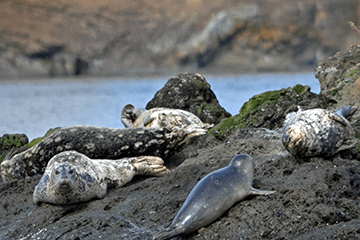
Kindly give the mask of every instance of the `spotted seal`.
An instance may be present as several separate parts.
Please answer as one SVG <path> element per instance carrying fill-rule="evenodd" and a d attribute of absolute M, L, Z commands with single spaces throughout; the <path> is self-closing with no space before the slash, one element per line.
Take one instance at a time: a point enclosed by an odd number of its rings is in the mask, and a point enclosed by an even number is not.
<path fill-rule="evenodd" d="M 105 197 L 108 188 L 113 187 L 121 187 L 130 181 L 136 175 L 162 176 L 169 172 L 163 164 L 162 158 L 148 156 L 140 157 L 124 158 L 117 160 L 110 160 L 106 159 L 102 160 L 93 160 L 82 154 L 75 151 L 64 151 L 51 158 L 40 181 L 36 187 L 33 196 L 34 202 L 38 204 L 43 202 L 55 204 L 69 204 L 88 201 L 95 198 L 100 199 Z"/>
<path fill-rule="evenodd" d="M 193 189 L 173 221 L 169 228 L 158 233 L 153 238 L 153 240 L 159 240 L 168 239 L 181 234 L 187 234 L 211 223 L 218 218 L 235 203 L 250 195 L 266 195 L 275 193 L 275 191 L 266 191 L 253 188 L 252 185 L 254 174 L 254 161 L 248 154 L 239 154 L 233 158 L 228 166 L 213 172 L 204 177 Z"/>
<path fill-rule="evenodd" d="M 173 126 L 161 128 L 127 128 L 123 129 L 87 126 L 77 126 L 61 128 L 46 137 L 37 144 L 24 152 L 15 155 L 4 160 L 1 165 L 1 174 L 4 181 L 7 182 L 17 179 L 44 173 L 45 168 L 49 160 L 58 153 L 69 150 L 74 150 L 87 156 L 92 159 L 119 159 L 124 157 L 143 156 L 158 156 L 164 158 L 168 157 L 176 152 L 180 151 L 190 143 L 195 138 L 205 134 L 207 130 L 195 125 L 187 126 Z"/>
<path fill-rule="evenodd" d="M 147 110 L 140 108 L 135 108 L 135 106 L 131 104 L 127 104 L 122 110 L 121 115 L 121 121 L 125 127 L 164 127 L 171 126 L 192 125 L 196 125 L 209 128 L 213 126 L 212 124 L 203 123 L 197 116 L 190 112 L 183 110 L 179 109 L 159 108 L 155 108 Z"/>
<path fill-rule="evenodd" d="M 299 110 L 298 112 L 290 113 L 286 116 L 282 138 L 282 143 L 289 153 L 296 157 L 326 156 L 330 156 L 347 147 L 344 143 L 347 139 L 352 139 L 354 136 L 354 131 L 348 120 L 354 114 L 357 109 L 357 107 L 346 106 L 341 108 L 336 112 L 328 110 L 322 109 Z"/>

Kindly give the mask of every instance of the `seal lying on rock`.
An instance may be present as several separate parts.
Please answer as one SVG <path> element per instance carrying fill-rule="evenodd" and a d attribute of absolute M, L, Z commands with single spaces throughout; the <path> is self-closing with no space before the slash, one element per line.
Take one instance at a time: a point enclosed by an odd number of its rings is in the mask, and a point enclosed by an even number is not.
<path fill-rule="evenodd" d="M 190 112 L 183 110 L 179 109 L 159 108 L 153 108 L 149 110 L 135 108 L 135 106 L 131 104 L 127 104 L 122 110 L 121 115 L 121 121 L 125 127 L 162 127 L 173 126 L 192 125 L 196 125 L 209 128 L 214 126 L 203 122 L 197 116 Z"/>
<path fill-rule="evenodd" d="M 46 166 L 49 160 L 58 153 L 69 150 L 74 150 L 84 154 L 92 159 L 119 159 L 124 157 L 143 156 L 158 156 L 164 158 L 184 149 L 194 138 L 205 134 L 207 130 L 195 125 L 188 126 L 157 128 L 131 128 L 121 129 L 100 127 L 82 126 L 77 126 L 62 128 L 47 136 L 36 145 L 21 153 L 15 155 L 11 158 L 5 159 L 1 165 L 1 173 L 2 177 L 5 182 L 38 174 L 43 174 Z"/>
<path fill-rule="evenodd" d="M 341 150 L 349 148 L 342 144 L 348 139 L 354 138 L 354 131 L 348 120 L 354 114 L 357 109 L 358 108 L 349 106 L 340 108 L 337 112 L 323 109 L 313 109 L 304 111 L 300 110 L 297 112 L 288 114 L 286 117 L 284 129 L 282 138 L 282 142 L 288 152 L 297 157 L 326 156 L 330 156 Z"/>
<path fill-rule="evenodd" d="M 163 164 L 162 158 L 149 156 L 139 157 L 125 158 L 117 160 L 93 160 L 84 155 L 74 151 L 66 151 L 56 155 L 50 160 L 40 181 L 36 187 L 33 196 L 34 202 L 38 204 L 44 202 L 55 204 L 70 204 L 80 202 L 88 201 L 95 198 L 101 199 L 105 196 L 109 187 L 120 187 L 131 181 L 134 175 L 162 176 L 169 172 Z"/>
<path fill-rule="evenodd" d="M 211 223 L 218 218 L 235 203 L 250 195 L 266 195 L 275 193 L 275 191 L 266 191 L 255 189 L 252 186 L 254 171 L 254 161 L 248 154 L 241 154 L 234 157 L 228 166 L 213 172 L 204 177 L 193 189 L 190 193 L 183 206 L 177 214 L 170 227 L 156 234 L 153 238 L 153 240 L 158 240 L 169 239 L 180 234 L 187 234 Z"/>

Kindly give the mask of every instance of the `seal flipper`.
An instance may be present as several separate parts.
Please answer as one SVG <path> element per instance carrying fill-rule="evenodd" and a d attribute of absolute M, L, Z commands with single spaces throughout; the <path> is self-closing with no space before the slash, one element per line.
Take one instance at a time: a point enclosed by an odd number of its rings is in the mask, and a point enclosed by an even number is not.
<path fill-rule="evenodd" d="M 164 162 L 160 157 L 150 156 L 143 156 L 139 157 L 134 157 L 131 161 L 130 163 L 135 167 L 136 174 L 140 175 L 155 176 L 163 176 L 168 173 L 169 173 L 169 170 L 164 166 Z"/>
<path fill-rule="evenodd" d="M 251 188 L 249 192 L 249 195 L 266 195 L 273 194 L 277 191 L 264 190 L 261 190 L 253 188 Z"/>
<path fill-rule="evenodd" d="M 344 106 L 346 107 L 342 107 L 337 110 L 336 113 L 342 116 L 348 120 L 350 120 L 350 119 L 357 110 L 359 108 L 356 106 Z"/>
<path fill-rule="evenodd" d="M 172 228 L 170 225 L 170 227 L 157 233 L 158 234 L 154 235 L 153 240 L 164 240 L 169 239 L 178 235 L 181 234 L 183 229 L 181 228 Z"/>

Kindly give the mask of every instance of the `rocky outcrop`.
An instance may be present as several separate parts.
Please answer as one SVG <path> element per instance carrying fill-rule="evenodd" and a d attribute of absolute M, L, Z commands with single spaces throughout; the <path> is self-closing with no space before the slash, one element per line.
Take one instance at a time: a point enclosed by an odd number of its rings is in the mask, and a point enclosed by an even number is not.
<path fill-rule="evenodd" d="M 320 82 L 321 88 L 321 94 L 332 100 L 332 108 L 335 109 L 342 106 L 351 105 L 360 106 L 360 46 L 356 45 L 353 45 L 350 50 L 344 53 L 338 53 L 323 62 L 320 62 L 315 70 L 315 75 Z M 351 117 L 354 121 L 353 125 L 357 136 L 360 136 L 360 109 Z"/>
<path fill-rule="evenodd" d="M 32 238 L 47 239 L 90 239 L 98 238 L 109 239 L 151 239 L 155 233 L 169 226 L 193 187 L 207 174 L 228 165 L 230 161 L 236 154 L 243 153 L 251 155 L 256 163 L 254 188 L 277 191 L 274 195 L 249 197 L 234 205 L 217 220 L 193 233 L 182 237 L 182 239 L 260 239 L 359 239 L 360 209 L 358 202 L 360 195 L 360 162 L 352 155 L 337 154 L 329 157 L 294 158 L 284 148 L 281 142 L 281 119 L 287 111 L 300 105 L 304 108 L 323 107 L 330 109 L 349 103 L 357 105 L 360 98 L 353 98 L 357 93 L 350 90 L 349 86 L 355 87 L 359 76 L 357 70 L 357 48 L 353 48 L 352 53 L 339 54 L 326 62 L 320 63 L 316 73 L 322 85 L 322 91 L 320 95 L 313 94 L 308 87 L 301 86 L 270 92 L 255 96 L 242 108 L 245 118 L 243 123 L 245 128 L 233 128 L 230 134 L 223 134 L 223 140 L 219 140 L 210 134 L 202 137 L 179 153 L 165 161 L 171 172 L 164 177 L 148 178 L 138 177 L 124 187 L 110 190 L 105 198 L 84 203 L 65 206 L 58 206 L 47 204 L 36 206 L 32 200 L 33 190 L 40 179 L 40 175 L 14 181 L 7 184 L 0 182 L 1 203 L 0 204 L 0 239 L 28 239 Z M 329 94 L 337 84 L 342 84 L 335 94 Z M 356 127 L 357 119 L 353 117 L 352 124 Z M 272 122 L 271 117 L 278 120 Z"/>
<path fill-rule="evenodd" d="M 309 86 L 296 85 L 292 88 L 283 89 L 276 91 L 271 91 L 256 95 L 243 105 L 238 114 L 223 121 L 211 129 L 208 133 L 220 139 L 223 139 L 233 133 L 236 129 L 251 128 L 262 128 L 273 129 L 282 128 L 285 118 L 288 113 L 298 111 L 299 107 L 303 109 L 303 110 L 315 108 L 326 108 L 333 104 L 331 100 L 322 95 L 319 95 L 311 92 Z"/>
<path fill-rule="evenodd" d="M 221 107 L 214 93 L 210 88 L 209 84 L 204 77 L 199 74 L 194 74 L 186 73 L 177 75 L 169 79 L 163 88 L 157 92 L 152 100 L 147 104 L 146 109 L 149 109 L 157 107 L 161 107 L 186 110 L 196 115 L 205 123 L 216 124 L 223 119 L 232 116 L 222 107 Z"/>
<path fill-rule="evenodd" d="M 345 0 L 340 2 L 336 0 L 296 1 L 274 0 L 276 1 L 224 0 L 209 2 L 204 0 L 194 1 L 181 0 L 171 4 L 150 0 L 140 0 L 136 2 L 96 1 L 85 0 L 73 1 L 35 1 L 16 0 L 0 2 L 0 14 L 4 20 L 0 22 L 0 78 L 21 78 L 82 75 L 87 74 L 93 76 L 144 76 L 166 74 L 177 72 L 197 72 L 209 74 L 225 74 L 262 71 L 289 71 L 312 70 L 317 63 L 338 51 L 345 51 L 345 47 L 358 42 L 357 33 L 348 26 L 347 21 L 359 22 L 359 2 L 355 0 Z"/>

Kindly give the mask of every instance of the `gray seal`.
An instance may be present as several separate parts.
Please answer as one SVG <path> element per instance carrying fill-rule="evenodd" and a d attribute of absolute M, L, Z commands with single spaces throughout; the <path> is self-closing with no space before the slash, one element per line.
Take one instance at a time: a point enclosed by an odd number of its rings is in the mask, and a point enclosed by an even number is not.
<path fill-rule="evenodd" d="M 124 157 L 145 156 L 157 156 L 164 159 L 183 149 L 197 137 L 206 134 L 207 130 L 195 125 L 187 126 L 174 126 L 162 128 L 127 128 L 123 129 L 87 126 L 79 126 L 67 127 L 57 130 L 40 141 L 39 143 L 25 151 L 8 158 L 3 161 L 1 165 L 1 174 L 4 181 L 7 182 L 18 179 L 33 176 L 37 174 L 43 174 L 48 161 L 57 154 L 64 151 L 73 150 L 83 154 L 92 159 L 119 159 Z"/>
<path fill-rule="evenodd" d="M 349 148 L 348 144 L 345 144 L 348 139 L 353 139 L 355 135 L 352 127 L 348 121 L 358 108 L 356 107 L 347 106 L 341 108 L 336 112 L 328 110 L 322 109 L 299 110 L 298 112 L 288 114 L 285 119 L 282 140 L 283 145 L 289 153 L 296 157 L 328 156 L 333 155 L 342 150 Z"/>
<path fill-rule="evenodd" d="M 125 127 L 165 127 L 172 126 L 193 125 L 197 125 L 203 128 L 206 126 L 208 128 L 212 127 L 213 125 L 202 122 L 197 116 L 190 112 L 183 110 L 179 109 L 159 108 L 154 108 L 147 110 L 140 108 L 135 108 L 135 106 L 131 104 L 127 104 L 122 110 L 121 115 L 121 121 Z"/>
<path fill-rule="evenodd" d="M 248 154 L 239 154 L 233 158 L 228 166 L 213 172 L 204 177 L 192 190 L 185 202 L 173 221 L 169 228 L 158 233 L 153 238 L 153 240 L 159 240 L 168 239 L 181 234 L 188 234 L 196 230 L 213 222 L 218 218 L 234 204 L 250 195 L 266 195 L 275 193 L 275 191 L 269 191 L 259 190 L 252 187 L 252 184 L 254 176 L 254 161 Z"/>
<path fill-rule="evenodd" d="M 125 158 L 117 160 L 113 160 L 103 159 L 93 160 L 82 154 L 75 151 L 65 151 L 54 156 L 49 162 L 44 173 L 33 194 L 33 201 L 38 204 L 44 202 L 54 204 L 71 204 L 79 202 L 85 202 L 95 198 L 98 199 L 105 197 L 108 188 L 113 187 L 120 187 L 131 181 L 135 175 L 162 176 L 169 172 L 163 164 L 162 158 L 149 156 L 139 157 Z"/>

